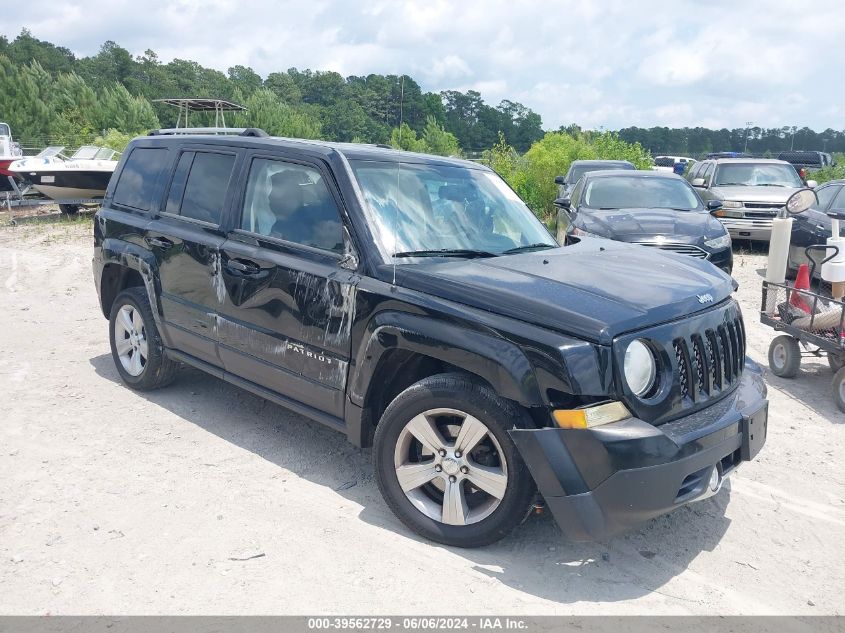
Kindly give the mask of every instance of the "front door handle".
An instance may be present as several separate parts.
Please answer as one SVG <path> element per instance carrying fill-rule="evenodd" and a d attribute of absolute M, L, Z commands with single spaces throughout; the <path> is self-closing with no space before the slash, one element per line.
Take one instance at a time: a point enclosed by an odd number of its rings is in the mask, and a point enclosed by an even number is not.
<path fill-rule="evenodd" d="M 232 259 L 227 262 L 226 266 L 230 271 L 234 271 L 243 275 L 258 275 L 261 271 L 260 266 L 254 262 L 248 260 Z"/>
<path fill-rule="evenodd" d="M 164 237 L 146 237 L 145 240 L 148 245 L 166 250 L 172 247 L 174 244 L 172 241 Z"/>

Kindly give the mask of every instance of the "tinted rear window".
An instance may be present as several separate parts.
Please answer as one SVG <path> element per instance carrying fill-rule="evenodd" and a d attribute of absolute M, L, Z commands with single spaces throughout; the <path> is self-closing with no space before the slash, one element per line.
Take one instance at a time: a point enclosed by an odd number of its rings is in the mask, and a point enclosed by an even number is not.
<path fill-rule="evenodd" d="M 235 159 L 235 155 L 204 152 L 186 152 L 181 156 L 168 199 L 167 211 L 215 225 L 220 224 L 225 197 Z M 181 179 L 190 163 L 190 171 L 184 184 L 184 193 L 180 196 Z M 179 196 L 181 197 L 181 205 L 177 204 Z"/>
<path fill-rule="evenodd" d="M 113 198 L 115 203 L 121 205 L 145 211 L 149 211 L 152 205 L 153 200 L 157 193 L 157 188 L 160 176 L 167 164 L 168 152 L 167 148 L 134 148 L 129 156 L 121 172 Z"/>

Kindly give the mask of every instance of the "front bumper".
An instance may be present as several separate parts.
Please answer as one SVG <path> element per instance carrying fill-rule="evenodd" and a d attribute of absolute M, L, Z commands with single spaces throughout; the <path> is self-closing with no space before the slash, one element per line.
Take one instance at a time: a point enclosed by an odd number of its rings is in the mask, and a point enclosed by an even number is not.
<path fill-rule="evenodd" d="M 722 478 L 745 460 L 752 459 L 765 442 L 767 401 L 766 389 L 759 366 L 747 359 L 742 381 L 733 393 L 709 407 L 657 427 L 635 418 L 586 430 L 543 429 L 513 429 L 510 433 L 556 521 L 567 538 L 576 541 L 604 540 L 693 501 L 710 496 L 709 482 L 715 468 Z"/>

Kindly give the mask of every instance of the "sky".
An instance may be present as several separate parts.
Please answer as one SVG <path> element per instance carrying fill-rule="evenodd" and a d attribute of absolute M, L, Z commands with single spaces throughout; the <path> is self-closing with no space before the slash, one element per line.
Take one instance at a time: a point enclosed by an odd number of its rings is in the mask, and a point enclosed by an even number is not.
<path fill-rule="evenodd" d="M 30 0 L 3 3 L 0 33 L 12 39 L 25 27 L 36 37 L 68 48 L 79 56 L 95 55 L 103 41 L 113 40 L 136 56 L 151 48 L 166 62 L 173 58 L 190 59 L 224 72 L 233 65 L 249 66 L 262 75 L 292 67 L 336 71 L 344 75 L 409 74 L 427 91 L 475 89 L 493 106 L 503 99 L 518 101 L 540 113 L 547 130 L 572 123 L 595 129 L 662 126 L 744 127 L 748 121 L 760 127 L 805 126 L 815 129 L 845 129 L 845 1 L 728 0 L 658 2 L 627 0 L 582 0 L 578 1 L 492 0 L 238 0 Z"/>

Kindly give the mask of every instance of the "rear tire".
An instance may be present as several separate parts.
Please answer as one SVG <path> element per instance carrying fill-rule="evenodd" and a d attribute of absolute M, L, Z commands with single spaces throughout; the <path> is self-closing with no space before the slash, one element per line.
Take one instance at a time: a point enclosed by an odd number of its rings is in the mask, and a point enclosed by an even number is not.
<path fill-rule="evenodd" d="M 845 367 L 843 367 L 838 370 L 833 379 L 832 384 L 832 390 L 833 398 L 841 412 L 845 412 Z"/>
<path fill-rule="evenodd" d="M 800 369 L 801 353 L 799 343 L 794 337 L 787 335 L 780 335 L 773 340 L 770 345 L 768 355 L 769 366 L 772 372 L 777 376 L 787 378 L 791 378 L 796 376 Z"/>
<path fill-rule="evenodd" d="M 388 407 L 377 426 L 374 441 L 374 460 L 378 486 L 388 506 L 405 525 L 425 538 L 451 546 L 476 547 L 487 545 L 504 537 L 525 517 L 533 502 L 536 489 L 530 474 L 508 433 L 509 428 L 531 426 L 527 414 L 516 405 L 501 398 L 489 387 L 461 374 L 442 374 L 421 380 L 398 395 Z"/>
<path fill-rule="evenodd" d="M 173 381 L 178 364 L 168 358 L 156 326 L 146 289 L 141 287 L 131 287 L 119 293 L 112 305 L 109 322 L 109 331 L 113 360 L 123 382 L 133 389 L 141 391 L 153 390 L 168 385 Z"/>

